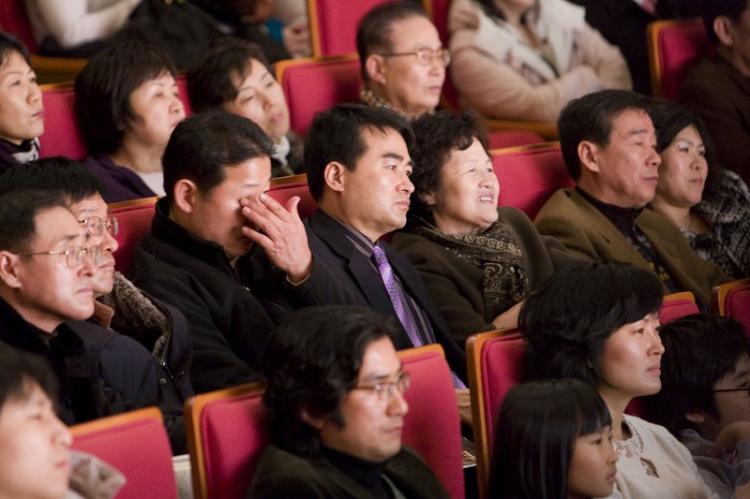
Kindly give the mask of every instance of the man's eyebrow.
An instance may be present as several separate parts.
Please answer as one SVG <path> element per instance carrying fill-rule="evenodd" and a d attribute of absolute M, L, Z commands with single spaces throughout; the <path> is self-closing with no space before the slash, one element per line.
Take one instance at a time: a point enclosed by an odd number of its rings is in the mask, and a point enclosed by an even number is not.
<path fill-rule="evenodd" d="M 631 130 L 626 134 L 629 136 L 639 135 L 651 132 L 647 129 L 643 128 L 644 129 L 637 129 Z"/>

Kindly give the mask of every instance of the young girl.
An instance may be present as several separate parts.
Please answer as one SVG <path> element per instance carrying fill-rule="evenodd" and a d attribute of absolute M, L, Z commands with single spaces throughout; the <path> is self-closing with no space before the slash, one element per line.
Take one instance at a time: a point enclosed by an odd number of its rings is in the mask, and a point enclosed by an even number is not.
<path fill-rule="evenodd" d="M 523 383 L 508 392 L 500 411 L 494 447 L 492 471 L 489 488 L 489 497 L 501 499 L 543 498 L 556 499 L 600 497 L 611 495 L 615 481 L 617 456 L 612 445 L 611 418 L 607 407 L 592 385 L 574 379 L 562 379 Z"/>

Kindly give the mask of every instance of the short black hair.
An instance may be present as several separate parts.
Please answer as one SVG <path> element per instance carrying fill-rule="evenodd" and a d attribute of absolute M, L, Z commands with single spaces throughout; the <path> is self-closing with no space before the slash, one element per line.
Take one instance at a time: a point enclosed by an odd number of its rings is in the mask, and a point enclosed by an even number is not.
<path fill-rule="evenodd" d="M 11 52 L 15 52 L 22 56 L 22 57 L 30 67 L 31 65 L 31 58 L 28 50 L 14 35 L 0 30 L 0 67 L 2 67 L 6 62 Z"/>
<path fill-rule="evenodd" d="M 13 167 L 0 175 L 0 195 L 10 192 L 27 190 L 40 189 L 53 192 L 65 199 L 68 204 L 73 204 L 97 194 L 104 196 L 105 188 L 101 180 L 82 163 L 65 157 L 60 156 L 40 159 Z"/>
<path fill-rule="evenodd" d="M 302 410 L 317 418 L 327 418 L 341 426 L 345 424 L 340 409 L 340 401 L 356 384 L 364 355 L 369 344 L 383 337 L 394 338 L 400 329 L 395 318 L 381 315 L 366 306 L 332 306 L 306 307 L 288 315 L 276 331 L 270 335 L 262 362 L 262 370 L 267 383 L 264 402 L 269 411 L 272 441 L 281 447 L 299 455 L 314 455 L 320 447 L 319 433 L 301 418 Z"/>
<path fill-rule="evenodd" d="M 419 4 L 413 1 L 401 0 L 382 3 L 371 8 L 360 20 L 357 27 L 356 44 L 360 62 L 360 69 L 363 80 L 366 84 L 369 79 L 366 69 L 366 61 L 368 56 L 374 53 L 385 53 L 393 51 L 391 37 L 393 23 L 416 16 L 428 18 Z"/>
<path fill-rule="evenodd" d="M 223 168 L 257 157 L 264 156 L 270 157 L 274 150 L 274 146 L 270 138 L 252 120 L 218 109 L 195 114 L 179 123 L 170 137 L 162 159 L 166 198 L 171 202 L 175 184 L 182 179 L 192 180 L 201 192 L 206 193 L 223 181 L 227 175 Z"/>
<path fill-rule="evenodd" d="M 368 150 L 362 134 L 366 130 L 376 130 L 384 133 L 390 128 L 402 136 L 410 153 L 414 148 L 414 136 L 409 122 L 397 112 L 383 107 L 372 107 L 359 104 L 341 104 L 329 110 L 317 113 L 307 135 L 304 148 L 304 161 L 307 171 L 308 187 L 313 198 L 318 202 L 322 196 L 325 182 L 323 175 L 326 167 L 331 161 L 337 161 L 352 172 L 355 168 L 357 161 Z"/>
<path fill-rule="evenodd" d="M 663 287 L 656 275 L 650 271 L 619 262 L 599 263 L 571 263 L 558 269 L 547 281 L 527 296 L 520 312 L 519 329 L 527 341 L 526 372 L 533 378 L 557 378 L 568 377 L 580 379 L 597 386 L 602 380 L 600 360 L 604 343 L 613 332 L 623 326 L 643 319 L 646 315 L 658 312 L 663 299 Z"/>
<path fill-rule="evenodd" d="M 250 74 L 251 66 L 250 60 L 254 59 L 261 63 L 273 77 L 273 71 L 267 59 L 258 45 L 247 41 L 230 37 L 219 39 L 205 54 L 201 64 L 188 73 L 187 77 L 189 98 L 192 108 L 196 112 L 219 107 L 226 103 L 236 99 L 239 89 L 232 81 L 232 77 L 236 75 L 242 80 Z"/>
<path fill-rule="evenodd" d="M 131 93 L 145 82 L 167 73 L 174 77 L 176 73 L 174 64 L 167 54 L 157 46 L 133 39 L 111 43 L 102 50 L 94 54 L 75 79 L 75 106 L 78 122 L 90 152 L 94 154 L 112 154 L 121 147 L 126 123 L 134 118 L 130 102 Z"/>
<path fill-rule="evenodd" d="M 412 156 L 414 167 L 410 180 L 414 184 L 415 190 L 411 198 L 411 207 L 409 211 L 410 221 L 417 217 L 433 222 L 433 217 L 431 208 L 420 197 L 439 190 L 441 182 L 441 173 L 453 150 L 463 151 L 470 147 L 475 139 L 479 141 L 489 156 L 487 136 L 477 116 L 469 112 L 465 112 L 458 116 L 447 110 L 432 113 L 426 113 L 412 121 L 415 139 L 415 147 Z"/>
<path fill-rule="evenodd" d="M 720 40 L 714 30 L 714 22 L 717 17 L 724 16 L 728 18 L 735 23 L 739 22 L 743 13 L 748 7 L 748 0 L 709 0 L 701 2 L 700 7 L 700 14 L 703 21 L 706 33 L 709 39 L 715 44 L 719 44 Z"/>
<path fill-rule="evenodd" d="M 493 449 L 489 488 L 489 497 L 522 499 L 526 498 L 567 499 L 568 495 L 568 475 L 577 437 L 594 433 L 611 424 L 611 416 L 605 403 L 592 385 L 576 379 L 559 379 L 522 383 L 510 389 L 504 399 L 499 412 Z"/>
<path fill-rule="evenodd" d="M 570 101 L 562 110 L 558 120 L 559 137 L 563 156 L 568 172 L 573 179 L 578 180 L 581 174 L 581 168 L 578 153 L 578 145 L 583 141 L 590 141 L 602 147 L 606 147 L 609 143 L 614 120 L 623 112 L 629 110 L 641 110 L 648 113 L 651 99 L 635 92 L 623 90 L 601 90 Z"/>
<path fill-rule="evenodd" d="M 650 413 L 654 422 L 664 426 L 677 436 L 681 430 L 695 427 L 684 417 L 688 412 L 703 411 L 715 417 L 719 416 L 715 401 L 714 384 L 726 376 L 734 374 L 737 362 L 744 356 L 750 355 L 750 345 L 744 329 L 734 318 L 705 314 L 693 314 L 677 319 L 660 327 L 660 334 L 665 350 L 661 360 L 661 375 L 662 387 L 659 393 L 647 398 Z"/>
<path fill-rule="evenodd" d="M 16 253 L 27 251 L 30 245 L 36 236 L 35 217 L 41 212 L 58 207 L 67 208 L 60 196 L 55 193 L 43 190 L 27 190 L 7 193 L 0 196 L 0 249 Z"/>
<path fill-rule="evenodd" d="M 35 354 L 29 353 L 0 344 L 0 385 L 0 413 L 7 402 L 15 400 L 23 400 L 29 397 L 33 384 L 38 385 L 52 401 L 56 404 L 58 391 L 58 380 L 45 359 Z"/>

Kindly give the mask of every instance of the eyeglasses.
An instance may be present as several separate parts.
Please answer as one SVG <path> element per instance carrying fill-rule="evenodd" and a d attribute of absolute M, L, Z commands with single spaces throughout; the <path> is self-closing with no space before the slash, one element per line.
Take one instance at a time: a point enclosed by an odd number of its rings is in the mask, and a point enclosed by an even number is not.
<path fill-rule="evenodd" d="M 356 386 L 352 389 L 359 390 L 367 390 L 375 393 L 379 401 L 383 402 L 391 399 L 397 390 L 399 394 L 403 395 L 410 386 L 410 375 L 406 372 L 400 373 L 395 381 L 383 381 L 370 385 Z"/>
<path fill-rule="evenodd" d="M 714 393 L 731 392 L 746 392 L 750 397 L 750 386 L 746 386 L 746 387 L 739 388 L 723 389 L 714 389 L 713 391 Z"/>
<path fill-rule="evenodd" d="M 23 252 L 17 254 L 24 256 L 30 256 L 65 255 L 66 259 L 66 265 L 71 269 L 75 270 L 82 264 L 84 255 L 88 255 L 91 259 L 94 265 L 99 265 L 102 253 L 102 248 L 99 246 L 85 248 L 78 246 L 67 250 L 40 252 Z"/>
<path fill-rule="evenodd" d="M 447 67 L 451 61 L 451 56 L 448 49 L 442 48 L 435 50 L 426 47 L 422 47 L 414 51 L 395 53 L 383 53 L 378 55 L 388 57 L 407 56 L 412 55 L 416 56 L 419 64 L 422 65 L 427 66 L 431 65 L 433 60 L 437 58 L 442 65 Z"/>
<path fill-rule="evenodd" d="M 90 235 L 99 236 L 103 235 L 105 228 L 112 236 L 116 236 L 119 231 L 119 220 L 114 216 L 110 216 L 105 220 L 98 216 L 91 216 L 87 218 L 79 221 L 80 224 L 85 226 Z"/>

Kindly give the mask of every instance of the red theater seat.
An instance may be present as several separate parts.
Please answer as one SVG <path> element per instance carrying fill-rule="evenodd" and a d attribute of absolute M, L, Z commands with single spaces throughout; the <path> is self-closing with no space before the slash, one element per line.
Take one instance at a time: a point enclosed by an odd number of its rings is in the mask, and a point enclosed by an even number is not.
<path fill-rule="evenodd" d="M 11 33 L 21 42 L 25 45 L 30 52 L 35 53 L 37 50 L 37 46 L 27 14 L 24 0 L 2 0 L 0 3 L 0 27 L 4 31 Z"/>
<path fill-rule="evenodd" d="M 159 409 L 152 407 L 101 419 L 75 426 L 71 430 L 74 438 L 72 448 L 93 454 L 113 466 L 126 476 L 127 482 L 117 495 L 117 499 L 131 499 L 156 498 L 173 499 L 177 497 L 177 489 L 172 464 L 172 454 Z"/>
<path fill-rule="evenodd" d="M 294 196 L 299 196 L 301 200 L 298 206 L 300 217 L 304 218 L 310 216 L 317 208 L 317 204 L 313 199 L 308 189 L 306 175 L 302 174 L 293 176 L 283 177 L 272 179 L 272 184 L 269 193 L 275 200 L 285 205 L 288 200 Z"/>
<path fill-rule="evenodd" d="M 574 181 L 567 173 L 558 142 L 535 144 L 492 151 L 493 167 L 500 183 L 500 192 L 499 205 L 504 206 L 510 206 L 524 211 L 532 220 L 550 196 L 559 188 L 574 187 Z"/>
<path fill-rule="evenodd" d="M 144 236 L 150 232 L 157 197 L 151 197 L 110 204 L 110 214 L 117 217 L 119 224 L 119 232 L 115 238 L 118 242 L 120 248 L 114 253 L 116 264 L 116 269 L 122 273 L 127 274 L 132 265 L 134 249 Z"/>
<path fill-rule="evenodd" d="M 701 19 L 690 19 L 686 20 L 670 20 L 656 21 L 649 24 L 647 32 L 649 48 L 649 59 L 652 82 L 652 92 L 654 96 L 663 97 L 671 100 L 675 99 L 685 75 L 692 65 L 702 57 L 711 53 L 714 49 L 707 36 Z"/>
<path fill-rule="evenodd" d="M 82 161 L 87 155 L 86 146 L 75 115 L 75 94 L 72 86 L 68 84 L 50 84 L 41 86 L 44 109 L 45 130 L 40 139 L 42 157 L 65 156 Z"/>
<path fill-rule="evenodd" d="M 289 107 L 291 129 L 299 135 L 304 136 L 312 122 L 315 113 L 329 109 L 342 102 L 358 102 L 360 89 L 362 84 L 359 69 L 359 62 L 355 53 L 344 56 L 316 59 L 312 58 L 283 61 L 276 64 L 276 76 L 283 89 Z"/>
<path fill-rule="evenodd" d="M 750 337 L 750 279 L 743 279 L 718 286 L 714 289 L 714 301 L 713 310 L 720 315 L 732 317 L 742 324 L 746 332 Z"/>
<path fill-rule="evenodd" d="M 664 324 L 687 315 L 699 313 L 700 311 L 695 301 L 695 298 L 692 292 L 680 292 L 665 296 L 659 314 L 660 322 Z"/>
<path fill-rule="evenodd" d="M 356 51 L 356 34 L 357 24 L 367 11 L 386 0 L 354 0 L 342 4 L 341 0 L 307 0 L 307 9 L 310 26 L 310 37 L 312 49 L 312 53 L 315 57 L 346 54 Z"/>

